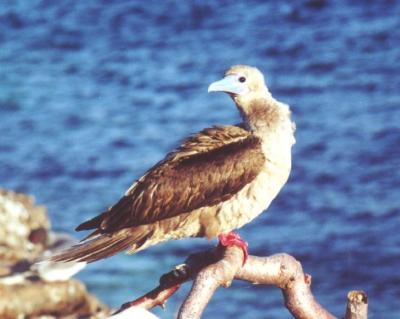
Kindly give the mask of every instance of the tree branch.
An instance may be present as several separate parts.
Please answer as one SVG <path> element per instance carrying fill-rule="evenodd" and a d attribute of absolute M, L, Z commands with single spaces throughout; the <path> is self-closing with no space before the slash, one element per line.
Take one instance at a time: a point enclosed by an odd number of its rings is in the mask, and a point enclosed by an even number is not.
<path fill-rule="evenodd" d="M 215 291 L 220 286 L 229 287 L 239 269 L 242 265 L 243 259 L 243 253 L 241 249 L 236 247 L 229 247 L 225 249 L 217 247 L 219 255 L 222 251 L 222 256 L 218 261 L 201 268 L 199 271 L 195 271 L 193 275 L 195 274 L 192 287 L 190 292 L 180 309 L 178 317 L 179 319 L 192 318 L 199 318 Z M 192 255 L 187 262 L 190 264 L 196 264 L 196 257 L 201 257 L 199 264 L 203 264 L 204 260 L 204 256 L 197 255 Z"/>
<path fill-rule="evenodd" d="M 363 291 L 350 291 L 348 294 L 347 298 L 348 300 L 346 312 L 344 319 L 365 319 L 367 318 L 368 308 L 368 301 L 366 293 Z"/>
<path fill-rule="evenodd" d="M 160 279 L 160 285 L 156 288 L 143 296 L 129 303 L 124 304 L 119 311 L 134 305 L 148 309 L 158 305 L 164 305 L 167 299 L 186 281 L 193 280 L 192 288 L 179 310 L 178 319 L 199 319 L 205 308 L 215 291 L 220 286 L 229 287 L 234 279 L 242 280 L 257 284 L 274 285 L 281 289 L 284 297 L 286 307 L 290 311 L 294 318 L 303 319 L 331 319 L 336 318 L 318 303 L 311 292 L 311 276 L 303 272 L 301 264 L 293 257 L 287 254 L 277 254 L 267 257 L 249 256 L 246 264 L 242 267 L 243 254 L 241 249 L 236 247 L 223 247 L 219 246 L 211 250 L 190 255 L 184 264 L 165 274 Z M 354 300 L 358 301 L 367 300 L 357 297 L 352 297 L 353 303 L 351 303 L 349 294 L 349 304 L 354 304 Z M 346 319 L 366 319 L 366 309 L 364 317 L 351 317 L 346 315 Z"/>

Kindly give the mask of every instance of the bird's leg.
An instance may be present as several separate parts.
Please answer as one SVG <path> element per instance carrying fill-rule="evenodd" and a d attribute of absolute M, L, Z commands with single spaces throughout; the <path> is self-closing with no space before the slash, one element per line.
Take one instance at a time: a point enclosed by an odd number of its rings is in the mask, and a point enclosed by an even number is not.
<path fill-rule="evenodd" d="M 242 249 L 243 253 L 243 266 L 246 262 L 248 257 L 248 243 L 241 238 L 237 233 L 233 232 L 231 232 L 224 234 L 220 234 L 218 237 L 220 245 L 225 247 L 232 246 L 237 246 Z"/>

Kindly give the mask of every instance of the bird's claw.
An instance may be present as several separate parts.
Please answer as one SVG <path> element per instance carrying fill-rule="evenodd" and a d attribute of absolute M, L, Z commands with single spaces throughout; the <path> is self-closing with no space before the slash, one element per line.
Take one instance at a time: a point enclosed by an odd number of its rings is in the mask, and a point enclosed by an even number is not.
<path fill-rule="evenodd" d="M 243 267 L 248 258 L 248 243 L 242 239 L 239 235 L 233 232 L 230 232 L 226 234 L 221 234 L 218 236 L 219 242 L 220 245 L 225 247 L 232 246 L 236 246 L 242 249 L 243 255 L 243 261 L 242 265 Z"/>

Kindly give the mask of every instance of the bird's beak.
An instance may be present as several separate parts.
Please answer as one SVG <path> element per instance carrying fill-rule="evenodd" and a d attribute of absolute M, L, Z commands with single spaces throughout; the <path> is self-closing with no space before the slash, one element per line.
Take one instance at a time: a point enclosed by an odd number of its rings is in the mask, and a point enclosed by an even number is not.
<path fill-rule="evenodd" d="M 244 83 L 240 83 L 238 80 L 236 75 L 228 75 L 221 80 L 211 83 L 208 88 L 208 92 L 222 92 L 231 93 L 239 95 L 242 95 L 248 93 L 248 88 Z"/>

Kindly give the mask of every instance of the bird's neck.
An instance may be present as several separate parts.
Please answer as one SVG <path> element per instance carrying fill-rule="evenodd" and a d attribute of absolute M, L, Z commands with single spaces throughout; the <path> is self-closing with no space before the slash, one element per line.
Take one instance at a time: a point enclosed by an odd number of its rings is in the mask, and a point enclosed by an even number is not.
<path fill-rule="evenodd" d="M 273 99 L 271 95 L 267 95 L 258 98 L 249 100 L 246 104 L 238 103 L 244 101 L 238 101 L 237 104 L 243 119 L 245 128 L 261 139 L 263 152 L 270 163 L 275 163 L 276 166 L 286 170 L 290 169 L 291 165 L 291 148 L 295 141 L 294 135 L 295 125 L 291 120 L 290 111 L 288 106 Z"/>
<path fill-rule="evenodd" d="M 248 130 L 253 132 L 257 135 L 264 136 L 271 132 L 275 131 L 281 126 L 283 122 L 290 121 L 288 109 L 283 108 L 280 103 L 273 98 L 267 91 L 266 94 L 249 99 L 244 100 L 242 99 L 234 99 L 240 112 L 245 125 Z"/>

